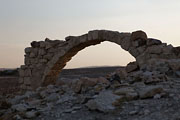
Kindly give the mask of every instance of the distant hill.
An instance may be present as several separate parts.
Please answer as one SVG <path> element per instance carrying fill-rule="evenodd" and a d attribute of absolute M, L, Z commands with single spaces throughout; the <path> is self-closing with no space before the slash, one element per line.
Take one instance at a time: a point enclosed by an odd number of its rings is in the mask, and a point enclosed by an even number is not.
<path fill-rule="evenodd" d="M 114 68 L 118 67 L 116 68 L 123 67 L 125 66 L 110 66 L 106 65 L 104 66 L 88 66 L 84 67 L 72 68 L 64 68 L 64 70 L 68 69 L 72 69 L 70 70 L 75 69 L 83 69 L 96 68 Z"/>
<path fill-rule="evenodd" d="M 0 68 L 0 76 L 18 76 L 19 75 L 18 70 L 18 68 L 11 68 L 13 69 L 5 68 Z"/>

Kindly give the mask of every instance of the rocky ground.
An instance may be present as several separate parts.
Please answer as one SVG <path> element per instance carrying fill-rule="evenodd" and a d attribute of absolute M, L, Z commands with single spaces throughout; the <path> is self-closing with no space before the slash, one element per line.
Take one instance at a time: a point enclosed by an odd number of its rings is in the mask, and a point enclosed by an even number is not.
<path fill-rule="evenodd" d="M 0 120 L 69 120 L 180 120 L 180 73 L 178 70 L 174 70 L 165 64 L 160 64 L 161 67 L 156 66 L 155 65 L 156 69 L 148 69 L 147 67 L 143 69 L 138 69 L 135 63 L 130 63 L 126 68 L 122 68 L 118 69 L 114 72 L 110 73 L 105 72 L 100 76 L 96 76 L 96 78 L 92 78 L 88 76 L 74 77 L 66 77 L 65 72 L 63 77 L 59 78 L 56 85 L 50 85 L 46 87 L 40 87 L 33 91 L 26 91 L 25 93 L 14 96 L 12 95 L 0 95 Z M 108 73 L 105 75 L 103 74 Z"/>
<path fill-rule="evenodd" d="M 18 77 L 16 76 L 3 76 L 5 77 L 0 76 L 0 95 L 2 95 L 11 94 L 19 91 Z"/>
<path fill-rule="evenodd" d="M 3 95 L 15 93 L 19 91 L 19 85 L 18 80 L 19 76 L 18 73 L 18 69 L 1 69 L 0 67 L 0 95 Z"/>

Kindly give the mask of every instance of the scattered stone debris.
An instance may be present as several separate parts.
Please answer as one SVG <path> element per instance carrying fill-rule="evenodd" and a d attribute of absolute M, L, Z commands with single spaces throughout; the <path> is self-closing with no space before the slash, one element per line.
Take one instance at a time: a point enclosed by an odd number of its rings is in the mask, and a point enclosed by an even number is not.
<path fill-rule="evenodd" d="M 170 69 L 168 71 L 159 71 L 153 68 L 145 67 L 142 69 L 138 69 L 128 72 L 126 67 L 119 70 L 106 77 L 94 78 L 83 77 L 78 79 L 72 79 L 65 83 L 61 85 L 50 85 L 46 87 L 40 87 L 33 91 L 27 91 L 24 93 L 13 97 L 9 96 L 0 96 L 0 120 L 10 120 L 8 119 L 20 120 L 78 120 L 82 119 L 91 120 L 99 119 L 104 120 L 129 120 L 133 119 L 142 120 L 149 120 L 153 119 L 160 120 L 175 120 L 179 119 L 180 107 L 180 79 L 177 75 L 177 71 Z M 162 64 L 163 68 L 168 65 Z"/>

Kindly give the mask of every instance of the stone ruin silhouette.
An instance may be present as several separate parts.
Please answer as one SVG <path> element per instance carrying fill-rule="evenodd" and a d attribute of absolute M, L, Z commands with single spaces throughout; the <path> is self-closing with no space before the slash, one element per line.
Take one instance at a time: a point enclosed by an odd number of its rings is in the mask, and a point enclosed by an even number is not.
<path fill-rule="evenodd" d="M 28 90 L 35 89 L 40 86 L 46 86 L 50 84 L 54 84 L 56 81 L 60 73 L 68 61 L 70 61 L 72 57 L 76 55 L 79 51 L 89 46 L 94 45 L 100 44 L 102 42 L 107 41 L 115 43 L 121 46 L 121 48 L 129 52 L 136 60 L 136 61 L 129 64 L 137 66 L 140 70 L 146 67 L 154 62 L 161 60 L 165 61 L 169 64 L 171 64 L 173 60 L 180 58 L 180 47 L 174 47 L 165 43 L 163 43 L 159 40 L 147 37 L 146 33 L 142 31 L 137 31 L 130 33 L 121 33 L 117 31 L 99 30 L 94 30 L 80 36 L 69 36 L 64 39 L 66 40 L 50 40 L 47 38 L 43 41 L 33 41 L 30 47 L 25 48 L 25 65 L 21 65 L 19 72 L 20 77 L 19 78 L 19 82 L 22 90 Z"/>

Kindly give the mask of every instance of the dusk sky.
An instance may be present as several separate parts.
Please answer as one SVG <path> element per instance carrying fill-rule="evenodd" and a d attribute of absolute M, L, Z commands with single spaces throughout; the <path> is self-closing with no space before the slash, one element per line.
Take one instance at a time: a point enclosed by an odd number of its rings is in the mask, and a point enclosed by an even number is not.
<path fill-rule="evenodd" d="M 0 0 L 0 68 L 14 68 L 24 64 L 24 48 L 29 47 L 32 40 L 33 41 L 41 41 L 46 38 L 63 40 L 66 36 L 73 35 L 80 35 L 86 33 L 90 30 L 99 29 L 104 29 L 122 32 L 132 32 L 138 30 L 144 30 L 148 35 L 148 37 L 160 39 L 162 41 L 175 46 L 180 46 L 180 0 Z M 130 54 L 114 43 L 105 42 L 95 46 L 89 47 L 81 51 L 67 64 L 66 68 L 72 68 L 90 66 L 115 65 L 125 65 L 129 62 L 135 60 Z"/>

